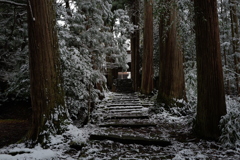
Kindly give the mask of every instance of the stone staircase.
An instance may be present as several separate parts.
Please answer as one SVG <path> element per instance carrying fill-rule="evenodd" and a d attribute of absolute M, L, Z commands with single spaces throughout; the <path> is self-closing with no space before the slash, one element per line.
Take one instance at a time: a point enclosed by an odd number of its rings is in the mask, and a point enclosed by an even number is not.
<path fill-rule="evenodd" d="M 101 129 L 98 132 L 91 134 L 90 139 L 93 140 L 109 140 L 126 144 L 154 145 L 167 146 L 171 144 L 168 140 L 163 140 L 157 135 L 154 136 L 154 133 L 148 133 L 147 130 L 151 130 L 151 128 L 155 128 L 158 126 L 149 119 L 148 109 L 151 104 L 145 104 L 138 98 L 137 94 L 133 93 L 114 93 L 112 99 L 108 101 L 108 103 L 99 107 L 97 112 L 98 112 L 102 122 L 98 124 Z M 142 134 L 141 132 L 146 132 L 146 134 Z"/>

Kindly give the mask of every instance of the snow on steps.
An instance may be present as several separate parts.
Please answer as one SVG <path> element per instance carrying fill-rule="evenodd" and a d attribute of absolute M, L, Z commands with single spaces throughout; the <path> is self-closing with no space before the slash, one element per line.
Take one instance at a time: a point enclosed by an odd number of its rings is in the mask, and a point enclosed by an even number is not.
<path fill-rule="evenodd" d="M 126 144 L 130 144 L 153 145 L 166 146 L 171 145 L 171 142 L 157 138 L 150 138 L 142 137 L 138 135 L 135 135 L 133 131 L 130 131 L 134 128 L 156 127 L 156 124 L 149 122 L 148 109 L 147 107 L 151 106 L 153 104 L 144 104 L 143 106 L 140 100 L 136 94 L 121 94 L 117 93 L 108 103 L 108 105 L 100 107 L 99 110 L 102 114 L 104 121 L 98 126 L 103 128 L 103 132 L 99 133 L 92 134 L 90 137 L 91 140 L 110 140 L 121 143 Z M 112 127 L 118 130 L 122 128 L 129 128 L 129 132 L 133 132 L 129 135 L 130 134 L 117 135 L 119 134 L 109 132 L 109 128 L 111 130 Z M 106 133 L 104 133 L 104 128 L 106 129 Z"/>
<path fill-rule="evenodd" d="M 129 127 L 133 128 L 146 127 L 156 127 L 156 124 L 152 123 L 145 123 L 137 124 L 133 123 L 129 124 L 123 123 L 108 123 L 104 124 L 100 124 L 99 127 Z"/>
<path fill-rule="evenodd" d="M 95 140 L 113 140 L 111 141 L 119 142 L 125 144 L 133 144 L 150 145 L 156 145 L 165 147 L 166 146 L 171 145 L 171 142 L 163 140 L 157 139 L 153 139 L 145 138 L 137 136 L 127 136 L 123 135 L 119 136 L 120 135 L 110 135 L 112 134 L 106 135 L 98 135 L 92 134 L 90 137 L 90 139 Z"/>

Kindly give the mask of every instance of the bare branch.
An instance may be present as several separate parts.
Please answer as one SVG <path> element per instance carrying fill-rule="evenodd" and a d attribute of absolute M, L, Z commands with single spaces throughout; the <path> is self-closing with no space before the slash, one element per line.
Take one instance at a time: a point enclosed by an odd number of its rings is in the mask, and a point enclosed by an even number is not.
<path fill-rule="evenodd" d="M 18 6 L 26 7 L 28 5 L 23 3 L 19 3 L 9 0 L 0 0 L 0 3 L 5 3 L 13 5 Z"/>

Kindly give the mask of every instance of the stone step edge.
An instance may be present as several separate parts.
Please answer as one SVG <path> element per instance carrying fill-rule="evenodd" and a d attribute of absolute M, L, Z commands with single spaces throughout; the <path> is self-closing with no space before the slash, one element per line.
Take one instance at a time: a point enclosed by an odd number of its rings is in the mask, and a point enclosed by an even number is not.
<path fill-rule="evenodd" d="M 156 127 L 157 125 L 153 123 L 138 124 L 132 123 L 133 124 L 119 123 L 107 123 L 105 124 L 100 124 L 99 127 L 126 127 L 133 128 L 148 127 Z"/>
<path fill-rule="evenodd" d="M 92 140 L 110 140 L 121 143 L 126 144 L 133 144 L 150 145 L 156 145 L 164 147 L 171 145 L 171 142 L 169 141 L 157 139 L 149 139 L 137 136 L 127 136 L 121 135 L 123 136 L 115 135 L 104 135 L 92 134 L 89 139 Z"/>
<path fill-rule="evenodd" d="M 112 115 L 114 116 L 109 116 L 104 118 L 105 120 L 112 119 L 149 119 L 149 116 L 147 115 Z"/>

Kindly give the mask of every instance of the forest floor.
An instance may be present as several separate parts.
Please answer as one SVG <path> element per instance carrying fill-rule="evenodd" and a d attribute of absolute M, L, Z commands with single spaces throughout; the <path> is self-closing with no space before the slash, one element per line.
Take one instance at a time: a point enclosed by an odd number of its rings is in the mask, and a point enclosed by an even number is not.
<path fill-rule="evenodd" d="M 30 121 L 29 117 L 31 117 L 30 103 L 22 102 L 7 102 L 9 103 L 5 103 L 0 106 L 1 110 L 0 115 L 0 148 L 2 148 L 4 146 L 15 143 L 21 140 L 26 134 L 30 126 Z"/>
<path fill-rule="evenodd" d="M 213 141 L 209 141 L 200 139 L 193 134 L 192 133 L 192 124 L 190 123 L 194 113 L 187 113 L 183 110 L 178 108 L 174 108 L 170 111 L 163 109 L 159 114 L 148 112 L 149 106 L 146 106 L 147 110 L 142 109 L 143 113 L 147 114 L 148 118 L 146 119 L 137 118 L 133 119 L 123 115 L 130 114 L 131 115 L 138 112 L 130 105 L 119 107 L 125 103 L 120 104 L 116 99 L 116 93 L 114 93 L 110 99 L 106 103 L 101 105 L 96 111 L 96 115 L 102 119 L 98 119 L 96 124 L 99 128 L 94 131 L 92 140 L 84 147 L 79 154 L 79 159 L 119 159 L 132 160 L 136 159 L 141 160 L 177 159 L 175 160 L 184 159 L 240 159 L 240 153 L 238 149 L 223 148 L 221 143 Z M 108 117 L 117 113 L 120 109 L 120 115 L 125 118 L 111 119 L 104 119 L 103 117 L 107 116 Z M 132 139 L 139 140 L 151 140 L 151 143 L 138 143 L 140 142 L 131 143 Z M 145 126 L 139 127 L 132 125 L 133 124 L 156 124 L 156 126 Z M 149 101 L 145 99 L 141 99 L 141 104 L 149 104 Z M 122 101 L 126 100 L 126 95 L 123 96 Z M 134 100 L 132 104 L 139 103 Z M 130 126 L 125 125 L 127 124 L 131 124 Z M 128 108 L 131 106 L 131 109 Z"/>
<path fill-rule="evenodd" d="M 210 159 L 235 160 L 240 159 L 240 148 L 224 148 L 222 144 L 218 142 L 200 139 L 192 134 L 192 124 L 190 123 L 193 116 L 193 112 L 187 112 L 178 108 L 173 108 L 169 110 L 162 108 L 160 112 L 156 113 L 152 112 L 149 109 L 152 104 L 151 100 L 142 98 L 135 95 L 126 95 L 122 94 L 120 100 L 117 93 L 110 93 L 107 99 L 100 104 L 93 112 L 91 123 L 83 127 L 78 126 L 78 122 L 68 126 L 68 131 L 62 135 L 52 137 L 51 143 L 47 149 L 43 149 L 40 145 L 33 148 L 28 148 L 22 143 L 18 144 L 14 144 L 0 148 L 0 160 L 13 160 L 17 159 L 22 160 L 46 160 L 50 159 L 57 160 L 118 160 L 149 160 L 170 159 L 181 160 Z M 12 117 L 14 125 L 21 124 L 13 128 L 9 127 L 10 121 L 8 124 L 9 119 L 3 120 L 5 124 L 5 132 L 0 129 L 3 134 L 0 138 L 5 135 L 10 137 L 8 144 L 17 142 L 27 129 L 29 127 L 27 119 L 21 119 L 16 116 Z M 128 98 L 134 96 L 133 101 Z M 19 123 L 15 123 L 15 118 Z M 12 138 L 16 136 L 16 141 Z M 14 135 L 14 133 L 19 133 L 18 135 Z"/>

